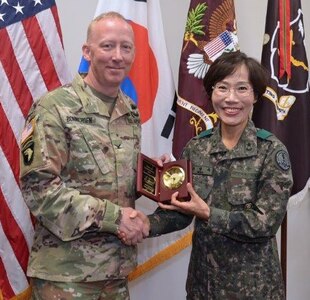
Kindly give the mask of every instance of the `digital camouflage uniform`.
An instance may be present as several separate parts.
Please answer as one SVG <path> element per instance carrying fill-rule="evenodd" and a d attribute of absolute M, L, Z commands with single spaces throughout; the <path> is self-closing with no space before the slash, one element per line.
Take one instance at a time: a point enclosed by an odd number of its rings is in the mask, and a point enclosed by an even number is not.
<path fill-rule="evenodd" d="M 284 218 L 292 184 L 292 177 L 290 163 L 286 148 L 277 138 L 266 131 L 256 129 L 250 120 L 235 149 L 227 150 L 221 140 L 219 128 L 205 132 L 190 141 L 185 148 L 183 157 L 191 160 L 193 165 L 193 185 L 198 195 L 208 203 L 211 211 L 209 221 L 204 221 L 196 217 L 192 245 L 192 250 L 189 267 L 186 287 L 187 291 L 187 299 L 196 300 L 214 299 L 218 300 L 227 299 L 238 299 L 273 300 L 285 298 L 284 290 L 275 236 Z M 192 218 L 179 213 L 165 211 L 158 209 L 151 217 L 151 237 L 183 228 L 189 224 Z"/>
<path fill-rule="evenodd" d="M 134 103 L 120 91 L 110 118 L 106 104 L 94 95 L 78 74 L 72 83 L 49 93 L 36 103 L 30 113 L 22 136 L 21 173 L 21 186 L 24 198 L 32 213 L 36 218 L 35 235 L 27 272 L 28 276 L 52 281 L 67 282 L 90 282 L 126 278 L 128 274 L 136 265 L 136 247 L 126 246 L 116 236 L 120 214 L 120 207 L 133 207 L 136 198 L 135 187 L 135 173 L 137 154 L 140 150 L 141 125 L 138 110 Z"/>

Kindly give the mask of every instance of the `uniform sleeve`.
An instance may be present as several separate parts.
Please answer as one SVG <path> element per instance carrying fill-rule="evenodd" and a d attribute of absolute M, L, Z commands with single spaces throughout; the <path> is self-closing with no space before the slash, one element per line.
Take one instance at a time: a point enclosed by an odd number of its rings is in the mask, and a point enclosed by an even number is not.
<path fill-rule="evenodd" d="M 290 196 L 291 188 L 293 183 L 290 163 L 288 153 L 285 147 L 279 143 L 272 143 L 265 158 L 265 162 L 261 169 L 263 169 L 256 183 L 256 199 L 250 202 L 234 207 L 230 210 L 219 209 L 211 206 L 211 212 L 208 224 L 212 231 L 222 234 L 234 239 L 246 242 L 260 242 L 275 236 L 281 224 L 286 213 L 287 204 Z M 228 197 L 232 197 L 230 194 Z"/>
<path fill-rule="evenodd" d="M 63 181 L 61 171 L 68 162 L 70 141 L 56 109 L 48 109 L 38 106 L 36 110 L 29 119 L 22 134 L 20 166 L 20 183 L 23 196 L 31 212 L 40 223 L 60 239 L 66 241 L 76 239 L 88 232 L 101 232 L 116 233 L 118 226 L 118 220 L 120 216 L 120 207 L 107 200 L 95 198 L 87 194 L 82 194 L 76 189 L 71 187 Z"/>
<path fill-rule="evenodd" d="M 176 211 L 169 211 L 158 208 L 153 214 L 148 216 L 150 221 L 151 228 L 150 229 L 150 233 L 149 237 L 153 237 L 172 232 L 184 229 L 185 228 L 190 225 L 191 221 L 192 221 L 193 217 L 188 215 L 183 214 Z"/>

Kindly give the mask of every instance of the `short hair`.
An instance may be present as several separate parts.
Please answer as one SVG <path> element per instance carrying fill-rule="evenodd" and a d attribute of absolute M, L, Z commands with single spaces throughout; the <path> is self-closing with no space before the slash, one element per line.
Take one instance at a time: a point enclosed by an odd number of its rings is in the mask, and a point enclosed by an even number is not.
<path fill-rule="evenodd" d="M 130 28 L 131 26 L 124 16 L 117 12 L 113 11 L 108 11 L 110 12 L 105 12 L 100 14 L 90 22 L 90 23 L 87 30 L 87 41 L 88 41 L 90 37 L 92 32 L 92 28 L 94 24 L 104 19 L 114 19 L 112 18 L 120 19 L 124 21 L 129 24 Z"/>
<path fill-rule="evenodd" d="M 244 64 L 247 67 L 249 75 L 249 81 L 252 86 L 255 96 L 258 100 L 263 95 L 266 89 L 268 82 L 270 76 L 266 69 L 259 62 L 253 58 L 249 57 L 244 53 L 240 51 L 235 51 L 233 52 L 225 52 L 212 63 L 209 68 L 203 80 L 203 84 L 206 91 L 209 97 L 211 97 L 214 87 L 216 83 L 222 80 L 226 77 L 234 73 L 239 66 Z"/>

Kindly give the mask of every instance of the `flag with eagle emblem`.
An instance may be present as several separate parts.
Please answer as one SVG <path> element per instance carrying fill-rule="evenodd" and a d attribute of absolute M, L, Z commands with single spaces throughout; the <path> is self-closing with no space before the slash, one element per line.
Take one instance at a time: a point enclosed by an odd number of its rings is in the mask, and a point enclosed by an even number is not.
<path fill-rule="evenodd" d="M 233 0 L 210 0 L 206 1 L 196 0 L 191 0 L 187 18 L 179 69 L 178 99 L 176 109 L 176 117 L 173 141 L 173 153 L 176 158 L 179 158 L 186 143 L 193 137 L 205 130 L 212 128 L 217 121 L 217 116 L 213 110 L 211 102 L 208 98 L 203 86 L 203 79 L 211 63 L 224 52 L 235 51 L 239 48 L 236 29 L 235 9 Z"/>

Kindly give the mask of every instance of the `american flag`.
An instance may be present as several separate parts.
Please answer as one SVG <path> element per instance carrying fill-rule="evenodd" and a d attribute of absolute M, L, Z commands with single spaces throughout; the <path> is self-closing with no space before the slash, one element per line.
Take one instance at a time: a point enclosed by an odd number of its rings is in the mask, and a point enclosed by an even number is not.
<path fill-rule="evenodd" d="M 67 65 L 64 53 L 59 19 L 55 0 L 0 0 L 0 127 L 0 299 L 10 299 L 17 295 L 26 295 L 28 290 L 28 281 L 25 274 L 33 236 L 33 227 L 30 214 L 23 200 L 19 186 L 19 145 L 26 117 L 33 102 L 44 93 L 68 82 L 71 78 Z"/>
<path fill-rule="evenodd" d="M 233 43 L 233 40 L 229 32 L 227 30 L 223 32 L 218 36 L 208 43 L 206 45 L 204 48 L 204 50 L 208 56 L 210 58 L 211 58 L 223 50 L 232 43 Z"/>

